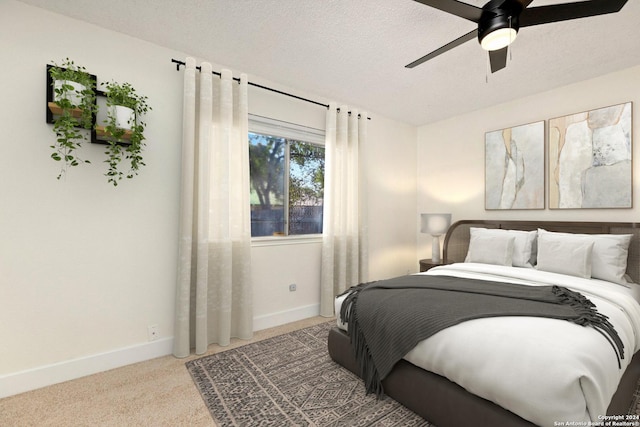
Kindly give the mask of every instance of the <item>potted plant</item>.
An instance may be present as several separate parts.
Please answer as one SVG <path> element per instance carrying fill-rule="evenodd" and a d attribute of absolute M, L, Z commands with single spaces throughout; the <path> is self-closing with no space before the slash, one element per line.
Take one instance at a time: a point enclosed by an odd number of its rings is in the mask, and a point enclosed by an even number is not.
<path fill-rule="evenodd" d="M 49 147 L 54 150 L 51 156 L 54 160 L 62 162 L 61 173 L 57 176 L 58 180 L 63 176 L 69 166 L 78 166 L 80 162 L 89 163 L 89 161 L 78 158 L 75 152 L 81 145 L 83 141 L 88 140 L 88 133 L 80 129 L 92 130 L 95 116 L 97 109 L 94 78 L 88 73 L 84 67 L 77 65 L 67 57 L 61 65 L 55 64 L 48 69 L 52 82 L 53 99 L 57 109 L 53 119 L 53 130 L 56 135 L 56 142 Z"/>
<path fill-rule="evenodd" d="M 107 118 L 105 124 L 104 133 L 107 138 L 108 146 L 105 152 L 109 158 L 105 161 L 109 166 L 107 173 L 108 181 L 116 186 L 125 174 L 118 168 L 123 157 L 130 161 L 129 170 L 126 174 L 127 179 L 137 175 L 140 167 L 145 165 L 141 154 L 144 146 L 144 131 L 146 124 L 143 120 L 144 115 L 152 108 L 147 105 L 147 97 L 137 93 L 130 83 L 109 82 L 105 84 L 106 89 L 105 93 L 107 100 Z"/>

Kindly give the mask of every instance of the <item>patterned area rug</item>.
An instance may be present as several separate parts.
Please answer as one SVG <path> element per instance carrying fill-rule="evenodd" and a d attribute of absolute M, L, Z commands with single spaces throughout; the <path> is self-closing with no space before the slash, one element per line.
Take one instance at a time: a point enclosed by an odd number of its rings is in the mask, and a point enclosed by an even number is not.
<path fill-rule="evenodd" d="M 374 395 L 365 395 L 363 381 L 331 360 L 327 350 L 328 331 L 336 323 L 331 321 L 188 362 L 186 365 L 214 420 L 220 426 L 318 426 L 425 426 L 433 426 L 403 406 L 388 397 L 378 401 Z"/>
<path fill-rule="evenodd" d="M 321 324 L 187 362 L 187 367 L 216 424 L 221 427 L 234 426 L 250 427 L 257 426 L 304 426 L 321 427 L 330 426 L 369 427 L 411 426 L 436 427 L 388 397 L 379 401 L 372 395 L 365 395 L 363 381 L 331 360 L 327 350 L 327 334 L 336 321 L 330 321 Z M 629 410 L 629 414 L 640 414 L 640 381 Z"/>

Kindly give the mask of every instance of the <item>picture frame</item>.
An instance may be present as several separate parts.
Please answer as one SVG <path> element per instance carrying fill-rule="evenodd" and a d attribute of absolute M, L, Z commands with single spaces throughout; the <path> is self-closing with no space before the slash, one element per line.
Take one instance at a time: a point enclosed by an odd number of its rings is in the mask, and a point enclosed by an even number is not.
<path fill-rule="evenodd" d="M 632 102 L 615 105 L 555 118 L 549 120 L 548 154 L 549 194 L 549 209 L 558 209 L 632 208 L 632 152 Z"/>
<path fill-rule="evenodd" d="M 485 210 L 545 209 L 545 121 L 535 122 L 485 133 Z"/>

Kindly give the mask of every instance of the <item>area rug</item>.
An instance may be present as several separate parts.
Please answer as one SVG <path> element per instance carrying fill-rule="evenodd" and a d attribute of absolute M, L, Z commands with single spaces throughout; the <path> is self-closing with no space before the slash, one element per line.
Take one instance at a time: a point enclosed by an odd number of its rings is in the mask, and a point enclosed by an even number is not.
<path fill-rule="evenodd" d="M 188 362 L 186 365 L 214 420 L 218 426 L 240 426 L 244 427 L 261 426 L 311 426 L 315 427 L 336 426 L 426 426 L 433 426 L 397 402 L 387 397 L 378 401 L 374 395 L 366 395 L 362 381 L 357 377 L 331 360 L 327 350 L 327 339 L 329 330 L 334 322 L 327 322 Z"/>

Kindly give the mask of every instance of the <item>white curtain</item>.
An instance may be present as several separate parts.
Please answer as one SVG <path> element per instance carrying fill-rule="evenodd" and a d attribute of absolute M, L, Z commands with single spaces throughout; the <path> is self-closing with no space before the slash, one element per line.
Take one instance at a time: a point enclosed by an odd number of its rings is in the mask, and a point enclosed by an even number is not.
<path fill-rule="evenodd" d="M 232 337 L 247 339 L 252 336 L 252 297 L 250 275 L 250 236 L 247 77 L 241 74 L 239 85 L 234 81 L 230 70 L 222 70 L 221 77 L 213 76 L 211 64 L 202 62 L 200 74 L 196 72 L 194 58 L 187 58 L 184 76 L 184 86 L 180 236 L 177 285 L 174 356 L 186 357 L 194 347 L 196 354 L 203 354 L 211 343 L 228 345 Z"/>
<path fill-rule="evenodd" d="M 325 151 L 325 178 L 323 224 L 323 236 L 321 282 L 321 301 L 320 314 L 327 317 L 334 316 L 334 297 L 350 287 L 368 281 L 368 243 L 366 185 L 366 172 L 361 154 L 366 145 L 368 115 L 344 106 L 337 108 L 332 102 L 327 113 Z"/>

